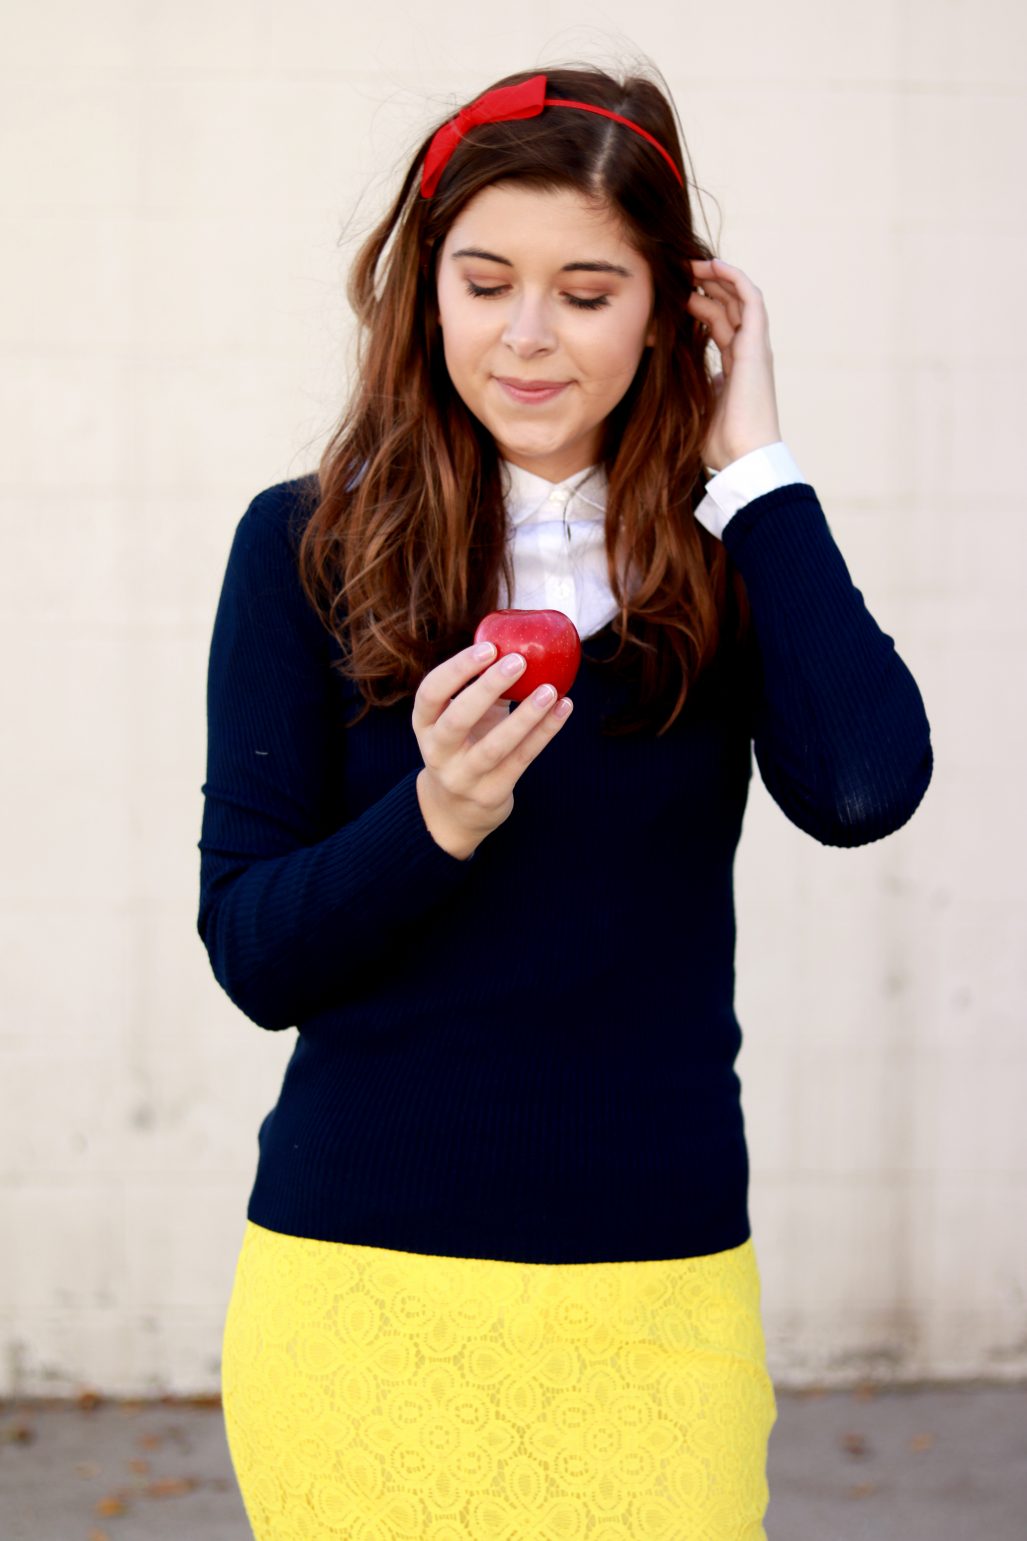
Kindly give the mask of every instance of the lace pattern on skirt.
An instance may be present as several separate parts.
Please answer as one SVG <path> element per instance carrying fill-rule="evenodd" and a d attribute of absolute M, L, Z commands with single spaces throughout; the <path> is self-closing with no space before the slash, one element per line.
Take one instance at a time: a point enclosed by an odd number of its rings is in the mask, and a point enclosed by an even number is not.
<path fill-rule="evenodd" d="M 257 1541 L 638 1541 L 765 1541 L 767 1443 L 778 1410 L 765 1362 L 759 1279 L 752 1239 L 725 1252 L 688 1259 L 555 1265 L 418 1254 L 281 1235 L 247 1221 L 225 1325 L 221 1379 L 226 1433 L 243 1500 Z"/>

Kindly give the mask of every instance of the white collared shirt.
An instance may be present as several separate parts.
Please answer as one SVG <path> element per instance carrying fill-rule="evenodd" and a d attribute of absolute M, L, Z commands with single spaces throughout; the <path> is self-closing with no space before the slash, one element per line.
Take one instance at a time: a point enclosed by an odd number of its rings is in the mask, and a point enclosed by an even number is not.
<path fill-rule="evenodd" d="M 561 610 L 572 619 L 582 639 L 596 634 L 619 613 L 607 579 L 605 542 L 606 472 L 599 464 L 555 484 L 504 459 L 501 464 L 508 519 L 508 540 L 513 541 L 514 595 L 499 599 L 501 608 Z M 747 502 L 777 486 L 805 480 L 782 440 L 747 453 L 711 477 L 695 516 L 719 540 L 729 519 Z"/>

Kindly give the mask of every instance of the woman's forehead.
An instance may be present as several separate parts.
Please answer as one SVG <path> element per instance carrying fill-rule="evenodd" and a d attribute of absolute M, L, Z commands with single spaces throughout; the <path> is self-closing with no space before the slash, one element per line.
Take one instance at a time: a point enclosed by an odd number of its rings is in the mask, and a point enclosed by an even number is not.
<path fill-rule="evenodd" d="M 462 247 L 486 248 L 512 259 L 515 253 L 496 243 L 501 241 L 523 253 L 528 242 L 536 250 L 540 241 L 554 250 L 570 240 L 576 245 L 583 239 L 601 243 L 604 248 L 631 251 L 626 232 L 611 206 L 572 189 L 538 189 L 501 183 L 484 189 L 459 212 L 443 243 L 450 253 Z"/>

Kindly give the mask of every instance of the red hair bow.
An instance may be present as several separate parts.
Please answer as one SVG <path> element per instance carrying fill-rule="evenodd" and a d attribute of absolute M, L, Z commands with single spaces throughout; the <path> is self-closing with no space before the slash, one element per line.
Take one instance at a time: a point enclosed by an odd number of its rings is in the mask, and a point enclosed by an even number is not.
<path fill-rule="evenodd" d="M 663 155 L 680 184 L 684 185 L 681 174 L 668 152 L 652 135 L 631 120 L 605 108 L 574 100 L 545 98 L 547 79 L 546 74 L 538 74 L 519 84 L 492 89 L 462 109 L 436 132 L 430 144 L 422 167 L 421 194 L 428 199 L 433 195 L 447 163 L 460 141 L 470 129 L 483 123 L 523 119 L 539 115 L 545 106 L 563 106 L 577 108 L 606 116 L 630 128 L 643 137 Z"/>

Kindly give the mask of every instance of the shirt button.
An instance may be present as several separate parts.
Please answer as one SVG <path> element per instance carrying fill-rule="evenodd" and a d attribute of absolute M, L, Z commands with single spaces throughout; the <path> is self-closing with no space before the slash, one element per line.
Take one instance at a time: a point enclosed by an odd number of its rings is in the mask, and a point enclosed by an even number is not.
<path fill-rule="evenodd" d="M 570 489 L 564 488 L 558 488 L 551 494 L 551 502 L 559 507 L 565 507 L 569 500 L 571 495 Z"/>

